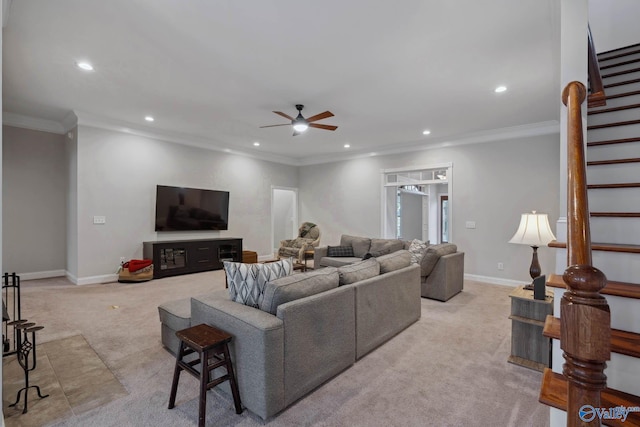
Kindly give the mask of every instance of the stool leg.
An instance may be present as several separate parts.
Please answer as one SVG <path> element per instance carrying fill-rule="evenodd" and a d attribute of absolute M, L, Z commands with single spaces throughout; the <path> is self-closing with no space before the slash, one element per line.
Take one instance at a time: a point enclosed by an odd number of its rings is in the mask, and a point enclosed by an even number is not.
<path fill-rule="evenodd" d="M 234 373 L 231 359 L 227 344 L 225 343 L 223 346 L 223 350 L 224 356 L 226 363 L 227 374 L 228 374 L 233 397 L 236 411 L 237 414 L 241 414 L 243 410 L 240 398 L 239 391 L 236 379 Z"/>
<path fill-rule="evenodd" d="M 180 341 L 179 351 L 176 357 L 176 364 L 175 364 L 173 380 L 172 385 L 169 402 L 168 409 L 174 408 L 177 389 L 180 373 L 182 369 L 179 363 L 182 360 L 184 351 L 184 345 L 182 341 Z"/>
<path fill-rule="evenodd" d="M 209 351 L 205 351 L 200 354 L 200 362 L 201 366 L 200 375 L 200 388 L 199 411 L 199 427 L 205 427 L 206 411 L 206 393 L 208 388 L 209 376 Z"/>

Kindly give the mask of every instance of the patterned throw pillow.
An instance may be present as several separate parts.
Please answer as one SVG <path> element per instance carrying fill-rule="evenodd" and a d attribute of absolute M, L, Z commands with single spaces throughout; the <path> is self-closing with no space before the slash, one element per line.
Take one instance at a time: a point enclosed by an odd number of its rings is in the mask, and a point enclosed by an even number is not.
<path fill-rule="evenodd" d="M 352 246 L 328 246 L 327 251 L 327 256 L 332 257 L 354 257 L 354 253 L 353 248 Z"/>
<path fill-rule="evenodd" d="M 408 250 L 411 255 L 411 263 L 420 263 L 429 245 L 425 242 L 417 239 L 413 239 L 411 243 Z"/>
<path fill-rule="evenodd" d="M 236 302 L 253 307 L 258 307 L 260 302 L 263 297 L 264 289 L 267 282 L 292 274 L 293 268 L 293 264 L 291 259 L 285 259 L 275 262 L 260 264 L 251 264 L 239 263 L 224 261 L 224 267 L 227 278 L 230 299 Z"/>

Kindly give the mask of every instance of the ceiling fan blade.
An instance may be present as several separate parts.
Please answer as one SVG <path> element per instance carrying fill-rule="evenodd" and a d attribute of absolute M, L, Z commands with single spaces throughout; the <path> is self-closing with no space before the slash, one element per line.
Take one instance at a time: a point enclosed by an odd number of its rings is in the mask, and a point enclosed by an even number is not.
<path fill-rule="evenodd" d="M 338 127 L 339 126 L 321 124 L 311 123 L 310 122 L 309 127 L 310 127 L 327 130 L 335 131 Z"/>
<path fill-rule="evenodd" d="M 260 126 L 260 128 L 265 128 L 281 126 L 291 126 L 291 124 L 277 124 L 275 125 L 270 125 L 264 126 Z"/>
<path fill-rule="evenodd" d="M 277 114 L 292 121 L 295 120 L 292 117 L 282 112 L 277 111 L 273 111 L 273 113 Z"/>
<path fill-rule="evenodd" d="M 307 118 L 308 122 L 312 122 L 320 120 L 325 118 L 332 117 L 335 115 L 329 111 L 324 111 L 326 112 L 320 113 L 309 118 Z"/>

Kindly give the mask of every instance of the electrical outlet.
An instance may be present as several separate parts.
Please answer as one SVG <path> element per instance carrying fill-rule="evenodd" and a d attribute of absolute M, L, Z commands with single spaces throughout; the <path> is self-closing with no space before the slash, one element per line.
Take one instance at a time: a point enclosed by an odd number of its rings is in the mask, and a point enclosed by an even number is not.
<path fill-rule="evenodd" d="M 501 262 L 500 261 L 497 265 L 497 269 L 501 271 L 504 270 L 504 264 Z"/>

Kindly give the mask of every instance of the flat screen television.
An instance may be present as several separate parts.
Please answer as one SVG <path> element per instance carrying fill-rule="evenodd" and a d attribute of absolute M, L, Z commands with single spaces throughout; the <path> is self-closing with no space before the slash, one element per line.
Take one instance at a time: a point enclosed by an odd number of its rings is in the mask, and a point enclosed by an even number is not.
<path fill-rule="evenodd" d="M 228 230 L 228 222 L 229 192 L 223 191 L 158 185 L 156 193 L 156 208 L 155 231 L 217 230 Z"/>

